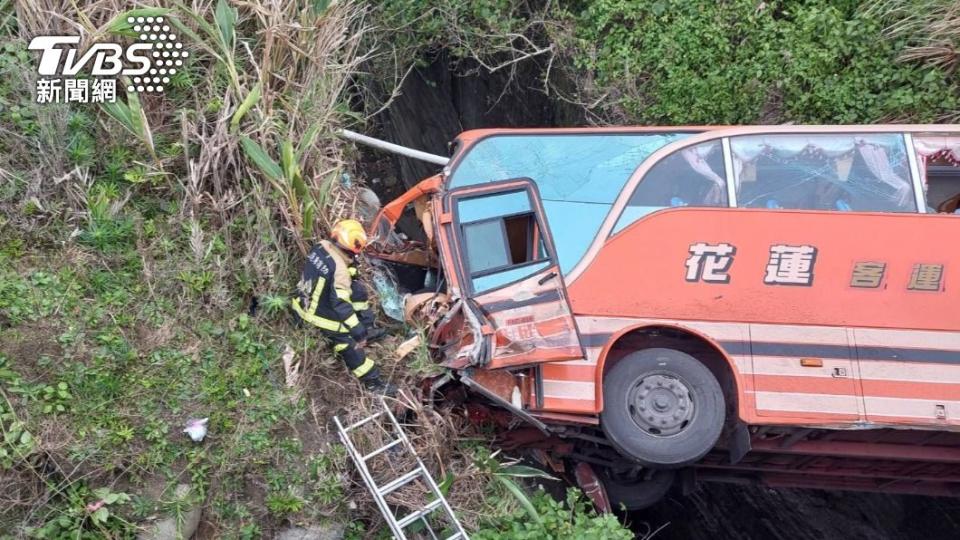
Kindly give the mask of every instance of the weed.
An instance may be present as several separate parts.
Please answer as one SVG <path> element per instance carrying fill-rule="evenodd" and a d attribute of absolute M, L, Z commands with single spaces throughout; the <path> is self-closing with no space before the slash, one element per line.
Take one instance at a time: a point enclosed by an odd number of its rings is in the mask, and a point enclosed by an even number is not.
<path fill-rule="evenodd" d="M 142 166 L 136 166 L 129 169 L 123 173 L 123 180 L 132 184 L 141 184 L 149 181 L 148 170 Z"/>
<path fill-rule="evenodd" d="M 109 191 L 116 188 L 109 185 L 101 185 L 100 191 L 87 197 L 89 205 L 88 210 L 89 219 L 87 229 L 82 232 L 79 238 L 81 242 L 105 253 L 118 252 L 131 248 L 134 238 L 133 220 L 118 215 L 122 203 Z"/>
<path fill-rule="evenodd" d="M 418 344 L 409 357 L 408 363 L 409 367 L 412 371 L 425 377 L 435 376 L 444 372 L 444 368 L 438 364 L 432 357 L 429 347 L 429 339 L 425 328 L 416 328 L 416 333 L 419 338 Z"/>
<path fill-rule="evenodd" d="M 286 296 L 269 294 L 261 297 L 259 305 L 265 315 L 272 317 L 285 313 L 289 308 L 290 302 L 290 298 Z"/>
<path fill-rule="evenodd" d="M 314 456 L 308 461 L 308 467 L 313 495 L 322 505 L 331 505 L 342 501 L 343 495 L 343 488 L 341 474 L 346 454 L 344 448 L 339 445 L 334 445 L 328 452 Z"/>
<path fill-rule="evenodd" d="M 115 184 L 123 179 L 123 175 L 129 164 L 133 159 L 133 154 L 129 149 L 119 146 L 114 146 L 107 151 L 105 159 L 102 165 L 102 178 L 110 182 Z"/>
<path fill-rule="evenodd" d="M 180 272 L 177 277 L 187 288 L 193 295 L 202 295 L 209 291 L 214 279 L 213 273 L 207 270 L 199 271 L 192 271 L 186 270 Z"/>
<path fill-rule="evenodd" d="M 531 508 L 542 519 L 538 520 L 525 519 L 524 510 L 519 510 L 507 516 L 492 516 L 483 524 L 483 528 L 471 536 L 483 540 L 565 540 L 569 538 L 600 538 L 612 540 L 631 540 L 635 534 L 617 521 L 616 517 L 610 514 L 598 515 L 589 503 L 578 490 L 570 489 L 564 502 L 557 501 L 541 489 L 530 497 Z"/>
<path fill-rule="evenodd" d="M 135 529 L 133 525 L 115 513 L 116 508 L 131 501 L 130 496 L 125 493 L 112 491 L 108 488 L 99 488 L 91 490 L 81 483 L 74 483 L 68 486 L 64 494 L 64 502 L 55 509 L 55 513 L 41 526 L 28 529 L 28 535 L 40 539 L 55 539 L 78 538 L 82 539 L 105 538 L 117 538 L 133 536 Z"/>
<path fill-rule="evenodd" d="M 279 517 L 284 517 L 290 514 L 298 512 L 303 509 L 305 502 L 302 498 L 291 489 L 283 491 L 278 491 L 272 492 L 267 495 L 265 503 L 269 511 Z"/>
<path fill-rule="evenodd" d="M 18 418 L 12 404 L 4 393 L 0 391 L 0 469 L 8 469 L 21 462 L 25 461 L 36 449 L 37 443 L 33 435 L 27 428 L 26 424 Z M 19 392 L 23 383 L 21 378 L 11 367 L 8 359 L 0 354 L 0 390 L 4 388 L 12 392 Z"/>
<path fill-rule="evenodd" d="M 68 384 L 64 382 L 60 382 L 55 385 L 42 385 L 40 393 L 40 400 L 42 403 L 42 412 L 45 414 L 53 414 L 66 412 L 71 409 L 69 403 L 74 397 L 70 394 Z"/>

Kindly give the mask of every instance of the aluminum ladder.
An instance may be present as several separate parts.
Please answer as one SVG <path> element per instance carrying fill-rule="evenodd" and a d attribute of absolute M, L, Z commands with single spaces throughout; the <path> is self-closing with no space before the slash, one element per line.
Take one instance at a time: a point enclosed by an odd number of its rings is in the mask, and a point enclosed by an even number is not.
<path fill-rule="evenodd" d="M 425 466 L 383 397 L 380 397 L 381 411 L 345 427 L 338 417 L 334 417 L 340 439 L 343 443 L 396 539 L 408 540 L 404 529 L 420 521 L 433 540 L 441 540 L 428 521 L 427 517 L 440 507 L 446 515 L 448 527 L 456 531 L 443 540 L 470 540 L 430 473 Z M 393 448 L 401 448 L 415 459 L 416 465 L 412 470 L 380 486 L 377 485 L 367 465 L 369 460 Z M 427 485 L 434 499 L 422 507 L 399 519 L 391 510 L 385 496 L 421 477 Z M 382 427 L 389 427 L 397 437 L 387 444 L 364 455 L 359 452 L 350 437 L 350 432 L 362 426 L 379 419 Z"/>

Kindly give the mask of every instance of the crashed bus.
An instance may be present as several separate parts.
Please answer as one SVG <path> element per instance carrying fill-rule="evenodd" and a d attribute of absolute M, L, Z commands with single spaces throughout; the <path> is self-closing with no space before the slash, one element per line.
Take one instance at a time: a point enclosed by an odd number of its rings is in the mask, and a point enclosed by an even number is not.
<path fill-rule="evenodd" d="M 960 495 L 960 128 L 946 125 L 493 129 L 468 131 L 457 137 L 449 163 L 385 207 L 370 226 L 377 257 L 397 267 L 422 266 L 429 278 L 430 350 L 454 378 L 493 407 L 525 422 L 506 422 L 502 441 L 508 447 L 534 449 L 555 470 L 576 467 L 577 479 L 600 479 L 612 504 L 638 509 L 655 501 L 677 482 L 688 488 L 696 480 L 936 495 Z M 393 231 L 407 210 L 424 226 L 420 239 L 406 239 Z M 408 291 L 423 293 L 424 282 L 406 284 Z"/>

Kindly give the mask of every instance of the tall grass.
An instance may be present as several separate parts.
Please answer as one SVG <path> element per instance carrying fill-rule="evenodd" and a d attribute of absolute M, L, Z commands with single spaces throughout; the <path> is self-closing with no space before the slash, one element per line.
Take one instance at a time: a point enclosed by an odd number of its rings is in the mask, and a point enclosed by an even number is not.
<path fill-rule="evenodd" d="M 155 179 L 149 187 L 183 199 L 181 210 L 186 221 L 211 213 L 230 247 L 245 246 L 233 256 L 242 258 L 262 278 L 283 274 L 337 216 L 353 211 L 355 189 L 348 190 L 338 181 L 346 170 L 343 143 L 332 135 L 344 122 L 354 121 L 346 104 L 351 83 L 365 57 L 358 50 L 367 30 L 364 5 L 353 1 L 277 0 L 267 2 L 214 0 L 125 2 L 118 0 L 31 0 L 16 3 L 7 15 L 14 19 L 21 47 L 35 35 L 59 33 L 80 34 L 83 48 L 101 40 L 120 41 L 132 37 L 126 16 L 164 14 L 175 27 L 190 57 L 163 96 L 120 93 L 117 103 L 102 106 L 94 141 L 113 141 L 134 146 L 132 159 L 141 166 L 140 177 Z M 71 174 L 72 164 L 60 158 L 59 166 L 25 171 L 31 149 L 24 147 L 15 167 L 10 157 L 0 164 L 0 170 L 18 169 L 22 176 L 61 177 Z M 39 122 L 65 107 L 36 107 L 32 110 Z M 49 186 L 37 201 L 56 199 L 62 191 Z M 105 166 L 93 158 L 94 177 Z M 227 227 L 238 219 L 249 227 Z M 32 79 L 21 90 L 31 91 Z M 30 66 L 27 62 L 22 69 L 29 76 Z"/>
<path fill-rule="evenodd" d="M 953 0 L 881 0 L 871 4 L 869 8 L 872 12 L 883 16 L 889 22 L 885 32 L 890 38 L 906 40 L 907 45 L 900 58 L 905 61 L 918 61 L 955 73 L 960 64 L 960 3 Z"/>

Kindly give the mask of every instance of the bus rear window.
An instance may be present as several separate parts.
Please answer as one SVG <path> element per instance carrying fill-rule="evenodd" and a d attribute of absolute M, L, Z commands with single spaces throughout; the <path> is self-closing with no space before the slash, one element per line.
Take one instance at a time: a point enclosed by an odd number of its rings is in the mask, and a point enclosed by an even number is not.
<path fill-rule="evenodd" d="M 789 134 L 732 137 L 731 145 L 738 206 L 750 208 L 850 211 L 917 212 L 916 202 L 903 135 L 897 134 L 858 134 L 808 135 Z"/>

